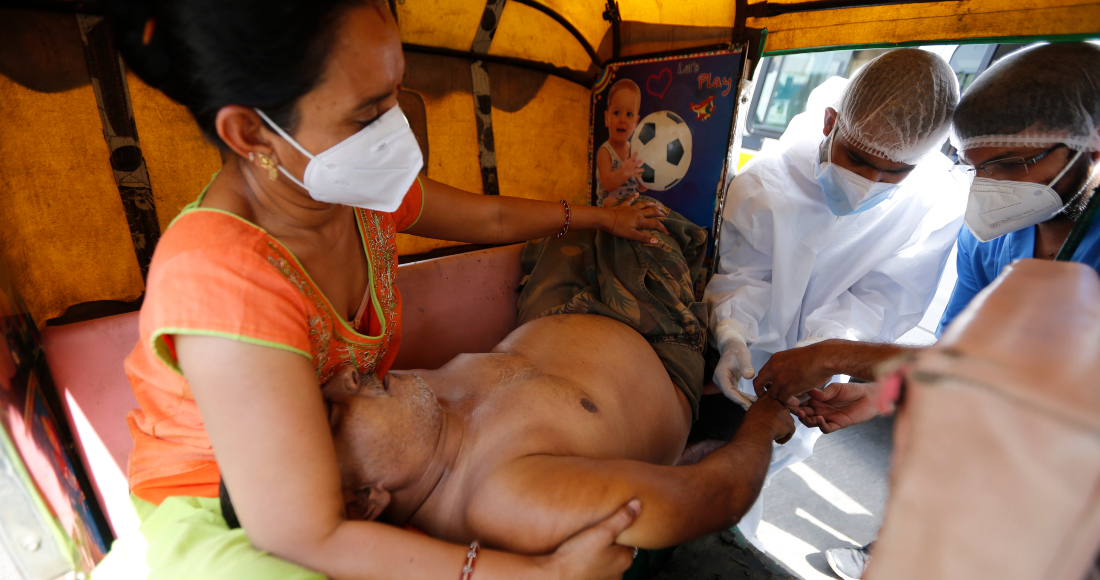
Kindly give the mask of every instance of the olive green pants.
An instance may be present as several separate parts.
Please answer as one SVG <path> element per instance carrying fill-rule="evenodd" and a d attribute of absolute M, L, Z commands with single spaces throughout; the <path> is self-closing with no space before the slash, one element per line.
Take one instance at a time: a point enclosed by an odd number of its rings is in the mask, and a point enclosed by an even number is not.
<path fill-rule="evenodd" d="M 209 580 L 253 579 L 286 580 L 323 580 L 324 576 L 255 549 L 247 538 L 243 529 L 229 529 L 222 515 L 218 498 L 192 497 L 170 497 L 157 506 L 131 495 L 132 502 L 141 522 L 139 533 L 116 540 L 109 553 L 93 572 L 93 580 L 151 579 L 160 580 L 190 579 Z"/>

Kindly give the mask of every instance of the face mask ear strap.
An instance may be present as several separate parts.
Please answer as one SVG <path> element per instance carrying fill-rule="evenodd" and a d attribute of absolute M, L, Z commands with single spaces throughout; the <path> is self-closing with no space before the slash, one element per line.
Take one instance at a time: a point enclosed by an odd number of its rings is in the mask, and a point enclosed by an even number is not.
<path fill-rule="evenodd" d="M 826 160 L 831 166 L 833 163 L 831 157 L 831 153 L 833 144 L 835 140 L 835 135 L 840 131 L 839 122 L 838 118 L 834 123 L 833 127 L 829 135 L 826 140 L 827 141 L 826 146 Z"/>
<path fill-rule="evenodd" d="M 312 161 L 315 157 L 268 117 L 263 111 L 258 108 L 254 108 L 254 110 L 271 128 L 285 140 L 287 141 L 304 155 Z M 292 177 L 285 171 L 282 172 L 285 174 L 296 182 L 298 181 Z M 282 170 L 281 165 L 278 169 Z"/>
<path fill-rule="evenodd" d="M 1047 186 L 1051 188 L 1068 172 L 1069 168 L 1073 166 L 1080 157 L 1084 151 L 1078 151 L 1075 156 L 1071 159 L 1063 169 Z"/>

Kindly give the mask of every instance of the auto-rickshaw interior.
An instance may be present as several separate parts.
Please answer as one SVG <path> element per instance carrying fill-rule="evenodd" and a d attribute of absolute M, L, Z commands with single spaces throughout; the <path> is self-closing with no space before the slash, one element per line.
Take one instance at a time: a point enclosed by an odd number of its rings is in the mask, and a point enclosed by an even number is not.
<path fill-rule="evenodd" d="M 125 413 L 137 405 L 121 364 L 138 339 L 138 320 L 154 250 L 166 230 L 221 169 L 225 155 L 204 137 L 187 110 L 128 71 L 115 45 L 101 0 L 0 0 L 0 327 L 7 348 L 0 350 L 0 497 L 0 544 L 14 563 L 16 578 L 84 578 L 109 551 L 113 540 L 138 528 L 127 490 L 127 457 L 133 444 Z M 818 87 L 833 76 L 848 78 L 873 59 L 899 47 L 920 47 L 947 60 L 963 92 L 991 65 L 1036 43 L 1100 39 L 1100 3 L 1096 0 L 710 0 L 683 2 L 644 0 L 390 0 L 382 5 L 397 19 L 406 66 L 397 98 L 421 150 L 423 177 L 478 194 L 593 205 L 596 156 L 603 140 L 609 83 L 632 66 L 724 59 L 713 78 L 678 70 L 688 84 L 728 91 L 719 138 L 695 143 L 696 167 L 709 147 L 714 159 L 692 215 L 670 190 L 653 195 L 709 232 L 705 273 L 715 272 L 727 186 L 752 159 L 778 151 L 781 137 Z M 396 369 L 439 368 L 460 353 L 487 352 L 516 328 L 521 247 L 465 244 L 398 233 L 395 242 L 405 323 Z M 1021 401 L 1044 396 L 1029 380 L 1044 380 L 1031 366 L 1012 376 L 1013 353 L 1040 348 L 1036 324 L 1050 343 L 1079 358 L 1054 377 L 1096 385 L 1096 344 L 1100 344 L 1100 283 L 1091 269 L 1049 270 L 1023 268 L 986 302 L 1005 322 L 998 326 L 972 314 L 937 353 L 904 367 L 914 383 L 934 385 L 954 352 L 988 352 L 992 367 L 966 366 L 966 376 L 996 376 Z M 1083 395 L 1074 409 L 1072 393 L 1043 407 L 1053 423 L 1002 410 L 1054 438 L 1063 423 L 1081 426 L 1094 440 L 1074 432 L 1090 475 L 1066 484 L 1065 494 L 1081 492 L 1098 464 L 1096 397 Z M 1078 563 L 1083 545 L 1100 546 L 1096 499 L 1086 503 L 1073 541 L 1058 530 L 1053 562 Z M 909 336 L 931 341 L 955 281 L 947 272 L 925 318 Z M 919 466 L 935 463 L 932 449 L 916 445 L 894 472 L 934 486 Z M 1015 282 L 1030 276 L 1055 298 L 1049 319 L 1030 305 L 1012 312 L 1012 298 L 1033 306 L 1036 297 Z M 887 531 L 888 549 L 936 533 L 931 524 Z M 676 96 L 656 73 L 640 83 L 645 98 L 668 103 Z M 947 432 L 954 427 L 915 413 L 907 427 Z M 919 520 L 920 510 L 908 504 L 887 508 L 895 522 Z M 700 124 L 712 113 L 694 99 L 680 115 Z M 927 414 L 941 392 L 930 386 L 912 401 Z M 744 577 L 789 577 L 781 566 L 770 564 Z M 919 489 L 909 482 L 896 489 L 905 501 L 923 501 Z M 947 508 L 929 510 L 929 521 L 952 527 Z M 955 162 L 959 152 L 945 139 L 939 150 Z M 1035 523 L 1013 522 L 1024 529 L 1053 522 L 1036 515 Z M 960 507 L 947 491 L 938 505 Z M 1040 461 L 1042 452 L 1029 448 L 1024 460 Z M 1050 474 L 1065 466 L 1047 457 Z M 1020 468 L 1006 459 L 989 468 Z M 978 415 L 983 401 L 966 399 Z M 934 556 L 950 562 L 948 550 Z"/>

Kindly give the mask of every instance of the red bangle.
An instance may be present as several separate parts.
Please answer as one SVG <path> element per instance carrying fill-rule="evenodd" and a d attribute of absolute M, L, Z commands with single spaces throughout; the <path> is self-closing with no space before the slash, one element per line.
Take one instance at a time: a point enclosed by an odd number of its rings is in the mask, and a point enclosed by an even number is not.
<path fill-rule="evenodd" d="M 480 543 L 476 540 L 470 544 L 469 550 L 467 553 L 467 559 L 466 563 L 462 569 L 460 580 L 470 580 L 475 566 L 478 554 L 480 550 Z"/>
<path fill-rule="evenodd" d="M 562 230 L 556 234 L 556 238 L 560 238 L 568 232 L 570 228 L 571 218 L 571 211 L 569 203 L 563 199 L 559 202 L 564 206 L 565 212 L 565 219 L 564 224 Z"/>

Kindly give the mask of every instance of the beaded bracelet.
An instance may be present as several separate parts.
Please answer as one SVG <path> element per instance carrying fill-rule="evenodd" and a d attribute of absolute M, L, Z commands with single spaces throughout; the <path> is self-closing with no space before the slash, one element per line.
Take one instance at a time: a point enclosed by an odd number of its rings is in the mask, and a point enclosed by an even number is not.
<path fill-rule="evenodd" d="M 565 220 L 562 231 L 556 234 L 557 239 L 563 236 L 568 232 L 570 228 L 571 218 L 571 211 L 569 203 L 563 199 L 559 201 L 565 207 Z"/>
<path fill-rule="evenodd" d="M 460 580 L 469 580 L 471 578 L 480 548 L 479 542 L 475 539 L 470 545 L 467 555 L 467 559 L 466 563 L 462 569 Z"/>

